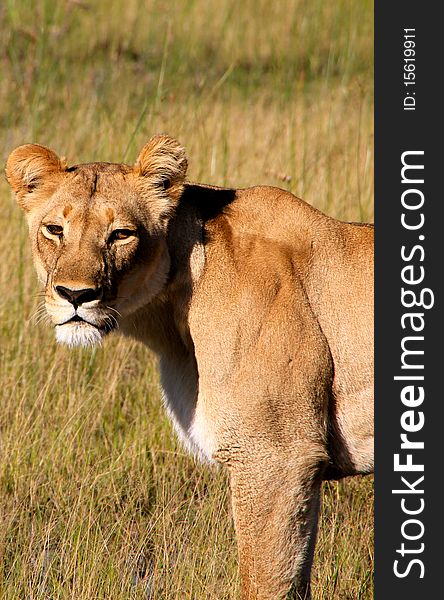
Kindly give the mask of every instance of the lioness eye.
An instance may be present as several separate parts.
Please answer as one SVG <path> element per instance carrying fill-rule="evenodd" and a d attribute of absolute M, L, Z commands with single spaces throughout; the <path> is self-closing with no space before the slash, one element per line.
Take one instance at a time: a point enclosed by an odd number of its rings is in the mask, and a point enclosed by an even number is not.
<path fill-rule="evenodd" d="M 110 237 L 110 241 L 112 242 L 121 240 L 125 240 L 135 235 L 135 231 L 128 229 L 116 229 L 111 233 Z"/>
<path fill-rule="evenodd" d="M 52 224 L 48 224 L 44 226 L 44 227 L 49 234 L 51 235 L 60 237 L 63 233 L 63 227 L 59 225 Z"/>

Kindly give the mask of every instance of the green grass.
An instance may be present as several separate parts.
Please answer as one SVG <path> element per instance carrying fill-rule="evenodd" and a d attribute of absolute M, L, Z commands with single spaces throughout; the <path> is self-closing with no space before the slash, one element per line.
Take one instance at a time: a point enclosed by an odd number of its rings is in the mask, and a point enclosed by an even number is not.
<path fill-rule="evenodd" d="M 0 150 L 3 162 L 14 146 L 31 141 L 49 145 L 73 163 L 92 160 L 132 161 L 151 134 L 167 131 L 187 147 L 190 180 L 238 187 L 261 183 L 285 187 L 333 216 L 349 220 L 373 220 L 373 160 L 372 3 L 364 1 L 278 0 L 212 1 L 70 0 L 7 0 L 0 9 Z M 0 181 L 0 382 L 0 597 L 7 599 L 146 599 L 149 588 L 154 599 L 234 599 L 238 586 L 236 551 L 225 471 L 196 465 L 177 442 L 161 406 L 155 360 L 145 348 L 115 337 L 93 352 L 57 348 L 51 328 L 34 316 L 41 302 L 31 264 L 26 226 L 4 181 Z M 373 527 L 372 478 L 357 478 L 324 486 L 323 510 L 313 577 L 315 599 L 372 599 Z"/>

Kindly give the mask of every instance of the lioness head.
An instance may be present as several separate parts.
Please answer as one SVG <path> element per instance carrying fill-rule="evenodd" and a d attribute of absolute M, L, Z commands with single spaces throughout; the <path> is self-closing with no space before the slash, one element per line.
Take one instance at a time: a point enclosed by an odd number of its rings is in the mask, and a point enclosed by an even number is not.
<path fill-rule="evenodd" d="M 29 144 L 18 147 L 9 156 L 6 167 L 6 176 L 28 221 L 34 263 L 40 280 L 45 287 L 45 302 L 48 313 L 55 326 L 57 339 L 69 345 L 89 345 L 99 342 L 105 334 L 118 326 L 119 320 L 135 311 L 161 291 L 165 283 L 169 268 L 169 258 L 166 242 L 167 226 L 182 192 L 187 165 L 184 149 L 178 142 L 166 136 L 155 136 L 145 145 L 133 167 L 121 164 L 93 163 L 69 167 L 52 151 L 40 145 Z"/>

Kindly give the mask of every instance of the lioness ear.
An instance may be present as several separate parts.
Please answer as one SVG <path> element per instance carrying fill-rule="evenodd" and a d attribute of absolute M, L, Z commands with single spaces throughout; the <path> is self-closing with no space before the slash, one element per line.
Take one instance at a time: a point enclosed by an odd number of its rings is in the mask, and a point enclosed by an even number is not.
<path fill-rule="evenodd" d="M 150 207 L 160 217 L 169 215 L 176 205 L 182 193 L 187 169 L 187 161 L 184 148 L 174 139 L 165 135 L 156 135 L 145 145 L 140 153 L 134 166 L 134 172 L 138 176 L 140 184 L 145 191 L 150 202 Z"/>
<path fill-rule="evenodd" d="M 8 182 L 16 194 L 18 204 L 27 211 L 30 205 L 26 197 L 39 187 L 49 175 L 66 170 L 66 164 L 51 150 L 41 145 L 35 144 L 27 144 L 17 147 L 9 156 L 6 165 L 5 171 Z"/>

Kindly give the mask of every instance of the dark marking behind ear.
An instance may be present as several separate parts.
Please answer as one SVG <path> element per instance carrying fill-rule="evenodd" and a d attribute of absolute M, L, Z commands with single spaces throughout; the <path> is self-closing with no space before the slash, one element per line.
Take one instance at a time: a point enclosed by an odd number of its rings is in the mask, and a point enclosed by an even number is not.
<path fill-rule="evenodd" d="M 97 189 L 97 186 L 99 174 L 97 172 L 95 173 L 94 174 L 93 180 L 92 182 L 91 195 L 92 197 L 95 193 Z"/>

